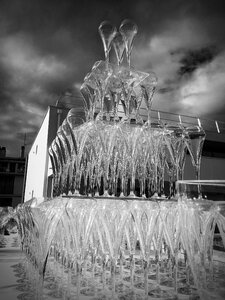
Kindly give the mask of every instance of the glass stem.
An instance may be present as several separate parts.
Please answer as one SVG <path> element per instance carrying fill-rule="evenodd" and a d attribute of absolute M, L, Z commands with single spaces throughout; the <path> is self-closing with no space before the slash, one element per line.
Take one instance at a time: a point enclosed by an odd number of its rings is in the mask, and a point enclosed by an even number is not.
<path fill-rule="evenodd" d="M 134 267 L 135 265 L 134 256 L 132 253 L 130 256 L 130 279 L 131 289 L 133 293 L 134 283 Z"/>
<path fill-rule="evenodd" d="M 129 49 L 128 50 L 128 45 L 126 51 L 127 49 L 126 53 L 127 51 L 127 60 L 129 69 L 130 69 L 131 63 L 131 53 Z"/>
<path fill-rule="evenodd" d="M 101 97 L 101 101 L 100 116 L 100 120 L 103 120 L 104 112 L 103 114 L 104 108 L 104 92 Z"/>
<path fill-rule="evenodd" d="M 128 99 L 130 98 L 126 99 L 125 103 L 126 109 L 126 120 L 129 124 L 130 118 L 130 112 L 129 114 L 130 106 L 130 99 Z M 127 95 L 128 97 L 130 96 L 128 95 Z"/>
<path fill-rule="evenodd" d="M 151 110 L 149 106 L 148 111 L 148 125 L 151 125 Z"/>
<path fill-rule="evenodd" d="M 169 176 L 169 198 L 171 198 L 173 194 L 173 182 L 172 177 L 173 177 L 171 173 Z"/>
<path fill-rule="evenodd" d="M 178 251 L 175 250 L 174 265 L 174 266 L 174 290 L 177 297 L 178 289 Z"/>
<path fill-rule="evenodd" d="M 107 49 L 105 53 L 106 64 L 106 68 L 108 71 L 109 61 L 109 49 Z"/>
<path fill-rule="evenodd" d="M 180 177 L 180 171 L 179 164 L 180 163 L 176 164 L 176 180 L 175 181 L 182 179 Z"/>
<path fill-rule="evenodd" d="M 145 259 L 143 263 L 144 263 L 144 285 L 145 295 L 145 299 L 148 299 L 148 263 Z"/>
<path fill-rule="evenodd" d="M 195 166 L 195 172 L 196 180 L 199 181 L 200 179 L 200 166 L 201 165 L 197 164 Z M 198 198 L 200 199 L 202 198 L 201 187 L 200 183 L 197 184 L 198 194 Z"/>
<path fill-rule="evenodd" d="M 116 293 L 116 260 L 112 259 L 111 264 L 111 270 L 112 286 L 112 298 L 115 299 Z"/>
<path fill-rule="evenodd" d="M 135 173 L 133 173 L 131 177 L 131 185 L 130 192 L 130 196 L 135 197 Z"/>

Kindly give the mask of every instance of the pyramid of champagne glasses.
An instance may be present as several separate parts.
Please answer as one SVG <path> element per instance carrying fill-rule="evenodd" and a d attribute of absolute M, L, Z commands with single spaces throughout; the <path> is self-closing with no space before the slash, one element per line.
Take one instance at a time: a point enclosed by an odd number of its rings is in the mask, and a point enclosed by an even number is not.
<path fill-rule="evenodd" d="M 98 29 L 103 42 L 106 59 L 95 62 L 91 70 L 85 77 L 80 90 L 83 97 L 86 120 L 81 125 L 81 117 L 75 109 L 71 109 L 63 123 L 59 128 L 56 136 L 49 149 L 54 175 L 54 195 L 69 194 L 91 196 L 119 196 L 147 198 L 161 196 L 165 196 L 164 184 L 165 178 L 170 182 L 170 190 L 166 196 L 172 197 L 174 193 L 174 181 L 183 178 L 183 174 L 187 149 L 191 156 L 196 172 L 196 178 L 199 179 L 200 169 L 201 153 L 205 137 L 205 131 L 199 126 L 183 127 L 182 123 L 176 124 L 164 124 L 159 120 L 155 122 L 151 122 L 151 108 L 153 96 L 157 85 L 157 78 L 154 72 L 147 73 L 135 70 L 131 65 L 131 53 L 134 38 L 137 33 L 137 26 L 129 20 L 124 20 L 118 30 L 107 21 L 102 22 Z M 116 58 L 116 64 L 109 63 L 109 55 L 113 45 Z M 146 110 L 144 119 L 140 112 L 141 108 Z"/>
<path fill-rule="evenodd" d="M 118 30 L 106 20 L 99 25 L 99 32 L 104 46 L 105 60 L 97 61 L 84 79 L 81 90 L 83 96 L 86 121 L 81 124 L 83 114 L 78 114 L 76 109 L 71 109 L 60 127 L 49 149 L 54 178 L 53 199 L 38 204 L 35 199 L 18 207 L 15 214 L 19 225 L 22 247 L 41 275 L 40 281 L 46 272 L 50 272 L 60 279 L 60 285 L 65 299 L 200 299 L 214 299 L 213 294 L 218 286 L 213 285 L 213 244 L 213 236 L 216 224 L 222 232 L 224 225 L 224 206 L 215 204 L 210 200 L 204 200 L 203 185 L 196 183 L 197 191 L 194 198 L 189 201 L 185 193 L 187 185 L 181 183 L 176 194 L 173 183 L 183 177 L 186 154 L 188 150 L 199 183 L 201 155 L 205 134 L 201 126 L 184 127 L 181 122 L 177 124 L 165 124 L 160 119 L 153 122 L 151 118 L 151 105 L 157 82 L 156 75 L 135 70 L 131 65 L 131 56 L 134 38 L 137 33 L 137 26 L 131 20 L 124 20 Z M 116 58 L 115 65 L 109 61 L 112 47 Z M 166 180 L 170 183 L 168 192 L 165 191 L 164 184 Z M 144 107 L 146 112 L 144 118 L 140 111 Z M 216 277 L 218 285 L 223 276 Z"/>

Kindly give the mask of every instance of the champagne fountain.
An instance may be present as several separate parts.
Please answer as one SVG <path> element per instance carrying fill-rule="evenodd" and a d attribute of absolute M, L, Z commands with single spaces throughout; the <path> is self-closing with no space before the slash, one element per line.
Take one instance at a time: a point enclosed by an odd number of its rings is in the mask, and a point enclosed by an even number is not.
<path fill-rule="evenodd" d="M 22 247 L 39 273 L 39 281 L 43 282 L 47 273 L 52 272 L 61 279 L 60 284 L 65 293 L 63 299 L 213 299 L 213 265 L 212 260 L 213 234 L 217 221 L 220 229 L 224 228 L 223 205 L 218 215 L 218 207 L 210 200 L 204 200 L 203 197 L 189 201 L 185 194 L 187 187 L 175 191 L 174 186 L 175 181 L 182 179 L 187 148 L 190 154 L 199 180 L 201 151 L 205 136 L 203 129 L 198 126 L 185 128 L 182 124 L 165 124 L 160 120 L 154 124 L 151 119 L 151 110 L 154 93 L 157 92 L 157 77 L 153 71 L 148 73 L 137 70 L 131 66 L 131 57 L 134 41 L 138 28 L 131 20 L 124 20 L 118 30 L 108 21 L 101 22 L 99 31 L 104 47 L 105 59 L 95 62 L 85 77 L 80 90 L 83 97 L 86 120 L 82 125 L 74 109 L 70 110 L 49 149 L 54 178 L 53 197 L 39 204 L 32 200 L 18 207 L 15 216 L 19 225 Z M 164 182 L 170 180 L 170 190 L 166 190 Z M 110 58 L 114 51 L 116 64 L 111 63 Z M 141 114 L 141 108 L 146 113 Z"/>

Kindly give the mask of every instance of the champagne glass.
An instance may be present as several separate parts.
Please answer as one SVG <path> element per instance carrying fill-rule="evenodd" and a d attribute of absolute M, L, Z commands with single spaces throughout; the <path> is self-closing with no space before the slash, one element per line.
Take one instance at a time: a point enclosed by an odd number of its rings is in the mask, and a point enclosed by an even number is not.
<path fill-rule="evenodd" d="M 66 166 L 68 170 L 67 172 L 68 174 L 68 181 L 69 191 L 72 192 L 73 192 L 72 179 L 73 181 L 73 163 L 75 155 L 75 150 L 73 146 L 73 138 L 71 132 L 71 128 L 67 120 L 68 119 L 65 119 L 62 124 L 62 132 L 64 136 L 65 141 L 67 148 L 66 146 L 67 152 L 67 166 Z"/>
<path fill-rule="evenodd" d="M 133 220 L 132 224 L 133 230 L 130 230 L 130 234 L 134 229 L 137 233 L 137 238 L 135 238 L 139 241 L 140 247 L 140 257 L 142 261 L 142 268 L 143 278 L 141 278 L 142 282 L 143 282 L 144 294 L 145 297 L 142 299 L 148 299 L 149 287 L 149 275 L 154 272 L 154 268 L 152 268 L 152 262 L 154 255 L 159 250 L 154 247 L 154 241 L 158 240 L 159 234 L 158 226 L 159 220 L 159 204 L 153 201 L 147 202 L 143 202 L 143 204 L 139 206 L 137 201 L 133 201 L 131 205 L 131 212 Z M 130 257 L 134 260 L 133 254 L 132 247 L 129 247 Z M 151 289 L 154 289 L 154 284 L 151 284 Z M 127 245 L 131 245 L 130 241 Z M 133 252 L 135 253 L 136 248 Z M 132 235 L 129 236 L 132 238 Z"/>
<path fill-rule="evenodd" d="M 185 138 L 186 132 L 184 128 L 182 127 L 180 127 L 182 131 L 180 132 L 182 132 L 180 149 L 179 152 L 180 150 L 179 159 L 179 169 L 178 173 L 179 171 L 178 178 L 176 179 L 180 180 L 183 180 L 184 173 L 184 169 L 186 160 L 187 150 L 187 146 L 185 142 Z"/>
<path fill-rule="evenodd" d="M 210 192 L 209 199 L 200 198 L 196 199 L 196 194 L 199 194 L 199 185 L 201 185 L 201 191 L 206 192 L 210 190 L 208 188 L 209 182 L 205 181 L 194 181 L 186 180 L 177 182 L 178 202 L 179 215 L 181 216 L 180 221 L 182 247 L 186 253 L 186 262 L 191 269 L 194 281 L 199 293 L 200 299 L 211 299 L 210 294 L 212 292 L 207 289 L 212 280 L 213 264 L 213 241 L 215 229 L 217 213 L 215 202 L 213 200 L 209 200 L 212 193 Z M 211 186 L 210 191 L 215 190 L 215 186 Z"/>
<path fill-rule="evenodd" d="M 79 166 L 78 153 L 79 155 L 80 140 L 83 135 L 82 133 L 79 134 L 80 131 L 76 129 L 83 123 L 83 117 L 84 113 L 83 111 L 81 115 L 81 110 L 79 113 L 76 108 L 72 108 L 68 113 L 67 118 L 68 126 L 69 124 L 68 129 L 70 130 L 71 142 L 73 150 L 72 162 L 71 164 L 73 169 L 72 174 L 72 188 L 74 191 L 76 195 L 80 195 L 79 191 L 80 189 L 80 183 L 79 178 L 81 170 L 78 166 Z M 85 130 L 85 127 L 82 127 L 83 130 Z"/>
<path fill-rule="evenodd" d="M 56 137 L 53 141 L 51 145 L 51 153 L 53 156 L 56 163 L 56 167 L 57 173 L 56 179 L 54 183 L 55 190 L 56 194 L 56 196 L 59 196 L 61 193 L 61 181 L 63 166 L 63 161 L 61 153 L 61 150 L 57 142 L 58 138 L 57 135 Z"/>
<path fill-rule="evenodd" d="M 174 162 L 176 167 L 176 179 L 178 180 L 182 179 L 180 177 L 180 170 L 181 172 L 180 167 L 183 171 L 185 159 L 185 151 L 186 145 L 184 141 L 185 135 L 185 133 L 183 129 L 178 125 L 167 125 L 166 128 L 172 130 L 172 132 L 170 140 L 170 144 L 171 154 L 174 158 Z"/>
<path fill-rule="evenodd" d="M 85 113 L 86 121 L 88 121 L 90 117 L 89 114 L 90 116 L 90 104 L 91 100 L 89 98 L 88 86 L 84 83 L 83 83 L 80 88 L 80 93 L 81 91 L 82 98 L 84 105 L 84 109 Z"/>
<path fill-rule="evenodd" d="M 135 114 L 135 118 L 136 124 L 144 125 L 143 124 L 143 120 L 140 114 L 140 109 L 142 101 L 143 98 L 142 93 L 140 86 L 137 86 L 134 90 L 132 96 L 133 103 Z"/>
<path fill-rule="evenodd" d="M 123 38 L 125 45 L 127 58 L 129 69 L 131 65 L 130 61 L 132 48 L 133 48 L 133 40 L 136 34 L 137 34 L 138 28 L 136 24 L 130 20 L 126 19 L 121 24 L 119 30 Z"/>
<path fill-rule="evenodd" d="M 175 152 L 173 147 L 172 146 L 173 130 L 170 126 L 171 125 L 167 125 L 164 129 L 164 139 L 165 145 L 164 149 L 165 161 L 165 166 L 167 167 L 167 171 L 169 178 L 169 195 L 170 199 L 173 195 L 174 193 L 174 184 L 176 171 L 175 162 Z"/>
<path fill-rule="evenodd" d="M 116 55 L 118 67 L 120 66 L 122 62 L 125 49 L 125 45 L 122 34 L 119 32 L 117 32 L 113 40 L 113 45 Z"/>
<path fill-rule="evenodd" d="M 134 91 L 134 88 L 138 87 L 148 76 L 150 74 L 143 72 L 137 71 L 131 67 L 130 68 L 124 67 L 119 69 L 118 76 L 121 80 L 122 90 L 122 103 L 124 107 L 125 112 L 125 116 L 122 121 L 129 122 L 130 120 L 130 108 L 131 96 Z"/>
<path fill-rule="evenodd" d="M 92 68 L 91 76 L 94 77 L 91 79 L 94 84 L 99 92 L 100 98 L 100 111 L 98 115 L 98 119 L 101 120 L 103 120 L 104 112 L 104 104 L 105 98 L 109 83 L 109 80 L 113 73 L 113 69 L 111 65 L 111 64 L 108 63 L 103 61 L 97 61 Z"/>
<path fill-rule="evenodd" d="M 128 86 L 127 85 L 123 85 L 122 93 L 122 97 L 121 99 L 124 109 L 125 115 L 122 119 L 122 122 L 126 123 L 130 123 L 130 117 L 131 119 L 130 112 L 131 97 L 133 90 L 133 84 L 132 84 Z"/>
<path fill-rule="evenodd" d="M 86 119 L 89 120 L 89 118 L 92 122 L 94 120 L 94 116 L 96 103 L 96 96 L 97 92 L 90 86 L 84 82 L 81 87 L 80 90 L 82 95 L 84 99 L 85 111 L 86 115 Z"/>
<path fill-rule="evenodd" d="M 191 126 L 186 128 L 186 139 L 185 139 L 188 151 L 189 151 L 191 158 L 195 171 L 196 180 L 200 180 L 200 170 L 201 158 L 203 146 L 205 139 L 206 134 L 202 127 L 195 125 L 197 126 Z M 199 196 L 201 199 L 201 194 L 200 185 L 198 185 L 199 191 L 198 189 Z"/>
<path fill-rule="evenodd" d="M 113 112 L 111 112 L 112 118 L 113 116 L 114 121 L 119 121 L 118 111 L 119 105 L 120 100 L 122 91 L 122 83 L 120 79 L 117 75 L 118 74 L 113 73 L 111 77 L 109 78 L 108 89 L 108 93 L 112 106 L 112 107 Z"/>
<path fill-rule="evenodd" d="M 49 148 L 49 153 L 52 165 L 53 171 L 54 180 L 53 185 L 53 197 L 58 196 L 59 185 L 60 171 L 60 166 L 56 149 L 55 150 L 54 140 Z"/>
<path fill-rule="evenodd" d="M 109 53 L 111 48 L 111 44 L 115 36 L 117 31 L 115 27 L 108 21 L 103 21 L 100 25 L 98 29 L 102 40 L 105 54 L 106 64 L 108 67 L 109 59 Z"/>
<path fill-rule="evenodd" d="M 186 150 L 186 145 L 184 141 L 185 137 L 185 133 L 183 129 L 180 125 L 168 124 L 164 127 L 168 134 L 165 135 L 166 148 L 167 160 L 167 167 L 171 166 L 172 167 L 167 169 L 173 170 L 173 176 L 175 180 L 175 181 L 181 179 L 184 167 Z M 173 184 L 172 181 L 171 184 Z M 169 156 L 169 161 L 168 159 Z"/>
<path fill-rule="evenodd" d="M 142 90 L 143 96 L 145 102 L 147 107 L 148 119 L 146 125 L 151 126 L 151 115 L 150 117 L 152 102 L 153 96 L 156 88 L 157 82 L 157 78 L 156 76 L 153 72 L 148 74 L 150 75 L 144 79 L 140 84 Z"/>
<path fill-rule="evenodd" d="M 67 168 L 66 161 L 67 163 L 66 154 L 66 145 L 63 137 L 61 133 L 62 130 L 60 125 L 60 127 L 58 129 L 57 134 L 55 139 L 56 141 L 56 146 L 58 149 L 60 157 L 61 165 L 60 183 L 61 189 L 61 194 L 68 194 L 67 181 Z"/>
<path fill-rule="evenodd" d="M 97 90 L 99 89 L 99 84 L 100 84 L 97 80 L 93 73 L 92 72 L 88 72 L 90 73 L 87 73 L 84 79 L 84 83 L 92 88 L 92 89 Z"/>
<path fill-rule="evenodd" d="M 68 195 L 69 189 L 69 169 L 71 157 L 71 150 L 69 142 L 64 130 L 63 129 L 63 125 L 61 125 L 58 129 L 57 134 L 58 140 L 62 155 L 63 160 L 62 177 L 62 183 L 61 181 L 62 188 L 63 194 L 64 192 L 67 196 Z"/>

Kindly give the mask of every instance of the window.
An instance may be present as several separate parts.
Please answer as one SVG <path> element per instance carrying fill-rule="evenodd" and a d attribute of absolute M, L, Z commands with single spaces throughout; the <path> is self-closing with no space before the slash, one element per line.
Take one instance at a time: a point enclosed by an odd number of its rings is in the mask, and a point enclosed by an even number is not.
<path fill-rule="evenodd" d="M 0 172 L 7 172 L 8 166 L 8 162 L 0 162 Z"/>
<path fill-rule="evenodd" d="M 16 164 L 12 162 L 10 164 L 10 168 L 9 168 L 11 173 L 14 173 L 15 171 Z"/>
<path fill-rule="evenodd" d="M 0 194 L 13 194 L 14 184 L 14 176 L 6 175 L 7 174 L 3 175 L 5 174 L 0 174 Z"/>
<path fill-rule="evenodd" d="M 24 173 L 25 165 L 24 163 L 18 163 L 17 170 L 18 173 Z"/>

